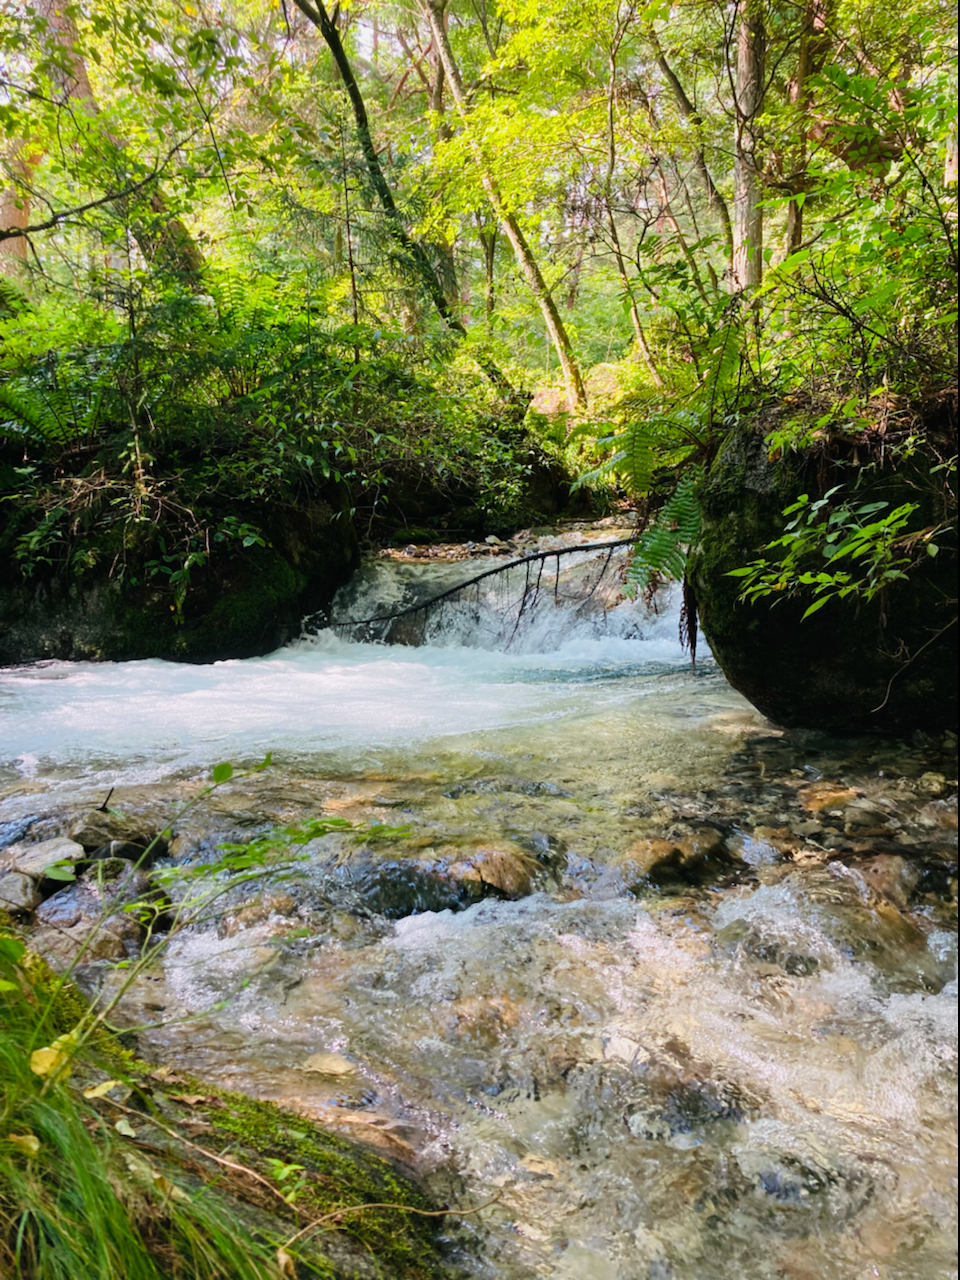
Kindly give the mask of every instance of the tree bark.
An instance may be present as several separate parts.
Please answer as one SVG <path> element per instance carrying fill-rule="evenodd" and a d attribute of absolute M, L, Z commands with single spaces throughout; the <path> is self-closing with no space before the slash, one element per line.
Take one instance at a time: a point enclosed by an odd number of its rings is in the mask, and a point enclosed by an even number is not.
<path fill-rule="evenodd" d="M 734 173 L 734 231 L 732 281 L 734 292 L 747 292 L 756 288 L 762 280 L 763 214 L 760 206 L 761 188 L 756 151 L 755 122 L 762 106 L 765 37 L 760 0 L 740 0 L 736 34 L 737 42 L 736 77 L 736 119 Z"/>
<path fill-rule="evenodd" d="M 0 194 L 0 230 L 23 229 L 30 225 L 31 201 L 28 189 L 29 180 L 39 159 L 22 138 L 14 141 L 8 152 L 5 168 L 8 172 L 10 181 Z M 16 281 L 23 277 L 29 253 L 29 240 L 25 235 L 0 240 L 0 273 Z"/>
<path fill-rule="evenodd" d="M 558 309 L 537 262 L 516 217 L 506 204 L 480 144 L 470 133 L 470 113 L 459 70 L 449 40 L 444 19 L 445 0 L 421 0 L 430 23 L 433 36 L 442 61 L 452 97 L 470 138 L 484 191 L 502 229 L 510 243 L 517 263 L 540 308 L 551 341 L 560 363 L 569 407 L 575 410 L 586 405 L 586 392 L 572 346 Z"/>

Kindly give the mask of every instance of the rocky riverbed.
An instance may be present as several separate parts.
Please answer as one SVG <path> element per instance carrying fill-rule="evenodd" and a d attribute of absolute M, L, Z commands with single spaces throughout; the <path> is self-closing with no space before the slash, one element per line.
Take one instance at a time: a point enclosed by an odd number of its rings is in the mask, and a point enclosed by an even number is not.
<path fill-rule="evenodd" d="M 956 1276 L 956 739 L 887 741 L 780 732 L 755 714 L 708 663 L 689 670 L 666 612 L 559 653 L 499 657 L 455 647 L 336 646 L 278 659 L 315 736 L 288 740 L 271 768 L 238 772 L 206 795 L 215 745 L 180 742 L 165 764 L 124 744 L 126 765 L 101 745 L 87 765 L 70 756 L 9 767 L 0 794 L 3 892 L 32 941 L 62 967 L 88 938 L 76 976 L 92 1000 L 121 1000 L 111 1014 L 155 1061 L 287 1106 L 414 1171 L 439 1202 L 483 1212 L 447 1220 L 450 1275 L 517 1280 L 545 1274 L 561 1280 L 943 1280 Z M 219 862 L 280 833 L 284 864 L 205 902 L 128 986 L 137 955 L 157 942 L 191 896 L 228 884 Z M 250 725 L 278 694 L 263 665 L 209 672 L 228 723 L 227 686 L 242 690 Z M 40 692 L 69 707 L 70 681 L 81 680 L 94 731 L 98 704 L 86 674 L 69 672 Z M 324 701 L 303 673 L 315 662 L 339 693 L 362 685 L 370 700 Z M 138 871 L 129 870 L 154 835 L 169 832 Z M 167 679 L 150 667 L 123 679 Z M 196 709 L 201 688 L 175 693 Z M 269 744 L 255 727 L 246 753 Z M 110 925 L 91 933 L 108 900 Z M 56 881 L 73 863 L 77 881 Z"/>

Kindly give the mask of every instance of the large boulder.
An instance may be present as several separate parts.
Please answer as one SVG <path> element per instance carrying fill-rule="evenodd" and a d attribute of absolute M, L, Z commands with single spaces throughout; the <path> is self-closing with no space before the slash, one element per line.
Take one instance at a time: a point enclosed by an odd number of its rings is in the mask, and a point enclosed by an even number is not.
<path fill-rule="evenodd" d="M 215 547 L 207 563 L 194 567 L 182 613 L 178 613 L 173 593 L 164 575 L 150 576 L 150 559 L 158 553 L 149 546 L 124 548 L 125 576 L 119 579 L 114 568 L 121 557 L 108 546 L 94 565 L 80 574 L 68 569 L 24 578 L 9 547 L 0 545 L 0 665 L 48 659 L 124 660 L 154 658 L 198 662 L 265 654 L 296 637 L 305 615 L 325 609 L 359 564 L 358 539 L 346 510 L 314 497 L 296 506 L 243 513 L 262 530 L 268 545 Z"/>
<path fill-rule="evenodd" d="M 923 557 L 905 580 L 895 581 L 869 603 L 855 598 L 834 599 L 806 620 L 801 619 L 812 598 L 764 598 L 749 605 L 738 600 L 743 580 L 728 575 L 758 558 L 761 548 L 783 533 L 783 509 L 804 493 L 817 497 L 835 485 L 861 479 L 856 501 L 920 502 L 913 527 L 929 526 L 944 518 L 930 473 L 938 458 L 920 454 L 894 468 L 878 462 L 867 471 L 857 467 L 866 450 L 843 457 L 797 453 L 771 460 L 761 429 L 739 431 L 727 441 L 702 484 L 702 538 L 690 557 L 688 576 L 696 597 L 702 630 L 729 682 L 775 724 L 839 732 L 936 733 L 957 727 L 956 549 L 947 538 L 937 558 Z"/>

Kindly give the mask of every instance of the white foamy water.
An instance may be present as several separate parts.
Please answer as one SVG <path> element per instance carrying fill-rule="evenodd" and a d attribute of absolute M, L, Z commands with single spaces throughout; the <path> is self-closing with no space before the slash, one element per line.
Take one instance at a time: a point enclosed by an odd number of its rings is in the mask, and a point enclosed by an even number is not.
<path fill-rule="evenodd" d="M 656 692 L 656 677 L 688 665 L 679 644 L 676 608 L 667 607 L 658 615 L 630 601 L 596 612 L 579 627 L 568 609 L 548 598 L 525 624 L 519 653 L 464 645 L 464 631 L 473 626 L 478 605 L 447 615 L 427 645 L 416 647 L 350 642 L 326 630 L 264 657 L 196 665 L 151 660 L 119 663 L 55 662 L 0 672 L 0 763 L 14 764 L 22 772 L 79 766 L 103 772 L 133 770 L 144 780 L 166 770 L 207 766 L 214 759 L 254 760 L 269 750 L 286 756 L 311 757 L 404 747 L 416 742 L 568 717 L 597 704 L 627 696 L 623 681 L 631 683 L 634 697 Z M 373 582 L 350 588 L 350 604 L 361 609 L 388 608 L 405 588 L 405 578 L 378 571 Z M 478 606 L 492 632 L 509 612 L 493 587 Z"/>

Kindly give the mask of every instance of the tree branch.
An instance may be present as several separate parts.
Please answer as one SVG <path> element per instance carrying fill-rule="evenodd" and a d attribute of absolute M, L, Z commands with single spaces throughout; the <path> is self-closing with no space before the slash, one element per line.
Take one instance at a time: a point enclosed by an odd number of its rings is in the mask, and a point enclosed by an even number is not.
<path fill-rule="evenodd" d="M 124 199 L 138 192 L 158 179 L 165 165 L 166 161 L 146 177 L 118 192 L 110 193 L 81 205 L 55 213 L 48 220 L 23 227 L 0 228 L 0 242 L 20 237 L 28 237 L 33 234 L 53 229 L 68 219 L 79 216 L 93 209 Z M 167 157 L 168 161 L 178 147 L 174 148 Z"/>

